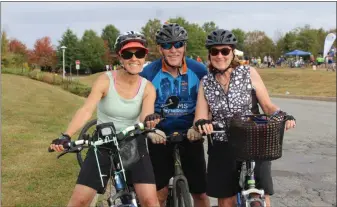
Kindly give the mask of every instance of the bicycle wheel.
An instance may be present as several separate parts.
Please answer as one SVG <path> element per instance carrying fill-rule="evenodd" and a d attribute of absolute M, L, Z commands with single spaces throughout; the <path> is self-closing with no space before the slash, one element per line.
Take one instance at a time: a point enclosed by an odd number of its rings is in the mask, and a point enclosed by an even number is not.
<path fill-rule="evenodd" d="M 95 132 L 96 127 L 97 119 L 95 119 L 86 123 L 86 124 L 82 129 L 79 135 L 78 140 L 88 140 L 91 135 L 92 137 L 94 130 Z M 81 149 L 81 151 L 77 153 L 77 157 L 78 163 L 80 166 L 81 167 L 83 163 L 84 158 L 87 152 L 87 147 L 85 147 Z"/>
<path fill-rule="evenodd" d="M 178 202 L 178 207 L 192 207 L 192 202 L 190 194 L 188 190 L 187 184 L 184 181 L 180 180 L 177 182 L 176 189 L 176 198 Z"/>

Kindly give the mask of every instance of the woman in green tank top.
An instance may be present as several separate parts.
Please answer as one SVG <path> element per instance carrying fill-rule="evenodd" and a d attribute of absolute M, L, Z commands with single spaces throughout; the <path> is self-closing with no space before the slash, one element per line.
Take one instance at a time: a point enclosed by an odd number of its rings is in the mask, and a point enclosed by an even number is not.
<path fill-rule="evenodd" d="M 71 136 L 84 126 L 91 117 L 97 106 L 97 114 L 98 124 L 109 122 L 113 122 L 118 132 L 124 128 L 140 121 L 142 122 L 146 121 L 147 126 L 153 128 L 160 120 L 154 115 L 154 104 L 156 97 L 156 92 L 152 83 L 138 75 L 142 70 L 148 51 L 144 36 L 136 32 L 131 31 L 119 36 L 116 41 L 115 46 L 116 52 L 121 63 L 121 68 L 116 71 L 109 71 L 100 75 L 94 83 L 92 87 L 91 92 L 84 104 L 75 114 L 66 131 L 57 139 L 52 141 L 51 148 L 59 152 L 63 151 L 63 143 L 69 141 Z M 81 168 L 76 185 L 68 205 L 72 207 L 79 206 L 88 206 L 93 199 L 96 193 L 104 193 L 105 189 L 101 185 L 100 178 L 97 174 L 97 166 L 94 154 L 89 151 L 86 158 Z M 137 196 L 142 206 L 159 206 L 156 192 L 155 181 L 151 161 L 147 153 L 129 169 L 128 180 L 134 185 Z M 100 150 L 100 155 L 99 160 L 101 168 L 102 174 L 108 174 L 110 165 L 105 163 L 110 163 L 109 157 L 104 150 Z M 147 152 L 145 142 L 144 137 L 137 138 L 138 146 L 144 149 L 139 151 Z M 104 180 L 105 187 L 108 181 L 108 178 Z"/>

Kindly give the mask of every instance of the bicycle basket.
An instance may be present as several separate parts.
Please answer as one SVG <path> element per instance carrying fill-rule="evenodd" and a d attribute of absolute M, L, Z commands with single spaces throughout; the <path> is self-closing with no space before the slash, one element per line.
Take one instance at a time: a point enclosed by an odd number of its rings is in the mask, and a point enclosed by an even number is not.
<path fill-rule="evenodd" d="M 252 160 L 263 160 L 268 161 L 279 159 L 282 155 L 282 149 L 283 139 L 284 133 L 285 121 L 272 121 L 260 122 L 252 121 L 252 119 L 246 120 L 238 119 L 230 119 L 230 124 L 228 136 L 228 141 L 230 145 L 237 160 L 249 161 Z"/>

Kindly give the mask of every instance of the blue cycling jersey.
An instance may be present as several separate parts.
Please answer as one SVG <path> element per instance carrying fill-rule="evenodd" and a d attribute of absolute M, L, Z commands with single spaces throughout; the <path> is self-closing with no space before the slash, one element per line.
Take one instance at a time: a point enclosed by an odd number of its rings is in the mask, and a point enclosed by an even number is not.
<path fill-rule="evenodd" d="M 178 96 L 180 100 L 177 108 L 173 109 L 165 109 L 164 111 L 166 118 L 155 127 L 163 131 L 168 135 L 174 132 L 186 132 L 186 130 L 192 126 L 193 122 L 199 85 L 201 78 L 207 74 L 207 69 L 204 65 L 190 58 L 186 58 L 179 76 L 175 78 L 166 70 L 166 66 L 161 59 L 159 59 L 146 66 L 140 74 L 140 75 L 152 82 L 152 83 L 156 89 L 155 113 L 160 113 L 161 106 L 164 105 L 168 97 L 173 95 Z"/>

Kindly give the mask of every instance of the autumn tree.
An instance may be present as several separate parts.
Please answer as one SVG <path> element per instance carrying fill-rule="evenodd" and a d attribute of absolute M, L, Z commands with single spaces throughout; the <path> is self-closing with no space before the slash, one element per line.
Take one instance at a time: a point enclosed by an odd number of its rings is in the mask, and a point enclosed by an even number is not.
<path fill-rule="evenodd" d="M 31 58 L 34 59 L 36 64 L 39 66 L 40 66 L 41 70 L 45 70 L 49 71 L 56 66 L 57 60 L 56 52 L 53 48 L 51 42 L 50 37 L 44 37 L 42 38 L 37 40 L 34 46 L 33 55 L 35 57 Z"/>
<path fill-rule="evenodd" d="M 22 67 L 25 62 L 26 64 L 28 55 L 27 52 L 27 48 L 25 44 L 24 44 L 20 41 L 16 39 L 11 39 L 8 45 L 9 51 L 12 54 L 13 60 L 14 65 L 17 66 Z"/>

